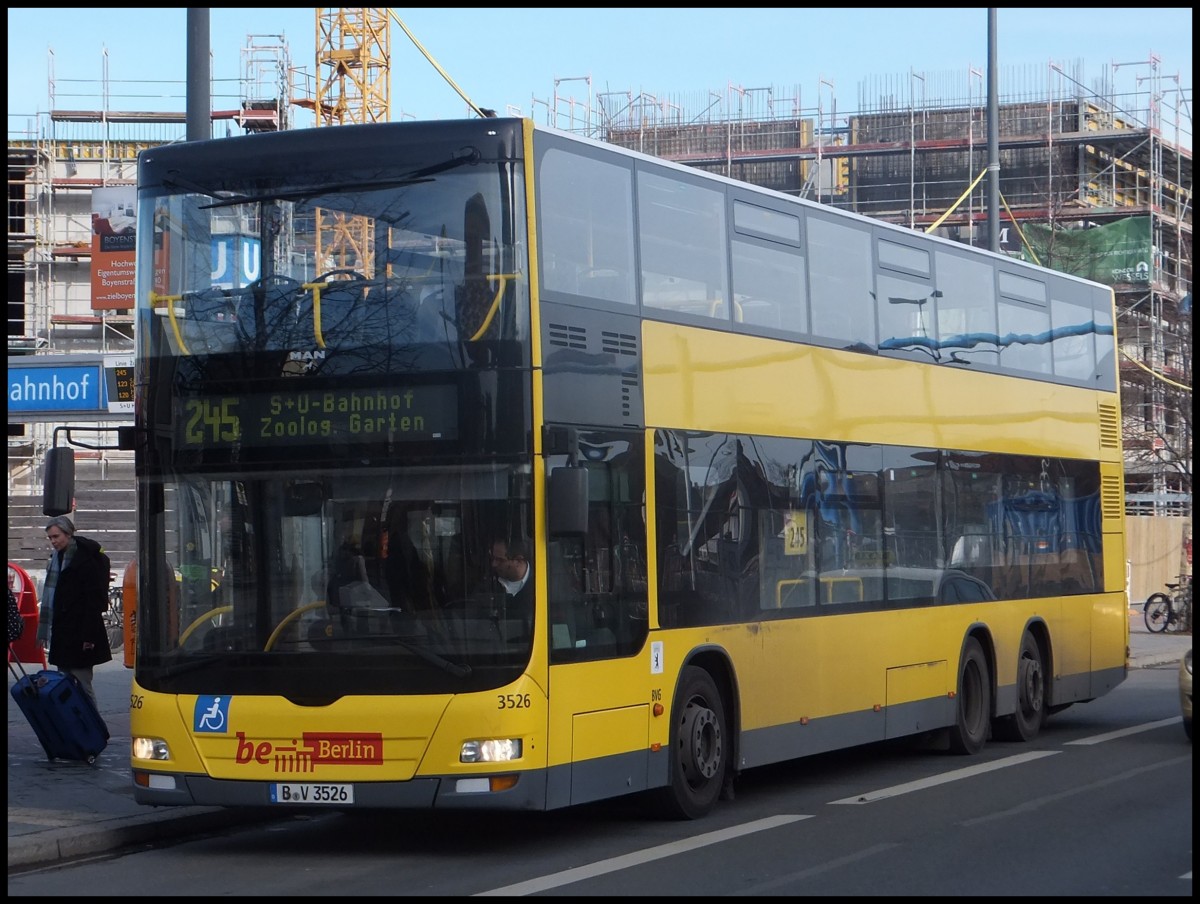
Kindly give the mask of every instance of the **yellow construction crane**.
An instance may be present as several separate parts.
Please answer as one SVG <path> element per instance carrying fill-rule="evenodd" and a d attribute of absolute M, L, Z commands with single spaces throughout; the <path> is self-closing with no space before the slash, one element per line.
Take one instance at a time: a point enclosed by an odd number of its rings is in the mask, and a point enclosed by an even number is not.
<path fill-rule="evenodd" d="M 316 86 L 314 110 L 317 127 L 390 121 L 390 17 L 388 8 L 316 8 Z M 318 272 L 352 269 L 371 279 L 375 276 L 373 255 L 374 233 L 372 223 L 365 218 L 335 214 L 318 209 L 316 220 L 316 256 Z"/>
<path fill-rule="evenodd" d="M 413 43 L 478 116 L 493 116 L 495 112 L 477 107 L 432 57 L 394 12 L 388 8 L 316 8 L 316 73 L 314 98 L 295 101 L 302 106 L 312 106 L 317 127 L 386 122 L 391 120 L 390 70 L 391 59 L 390 24 L 394 19 Z M 376 276 L 373 257 L 374 237 L 372 224 L 363 218 L 335 214 L 318 209 L 316 220 L 316 257 L 318 273 L 340 270 L 354 270 L 372 279 Z"/>
<path fill-rule="evenodd" d="M 315 109 L 317 126 L 385 122 L 391 119 L 390 94 L 390 11 L 386 8 L 316 8 L 316 90 Z"/>

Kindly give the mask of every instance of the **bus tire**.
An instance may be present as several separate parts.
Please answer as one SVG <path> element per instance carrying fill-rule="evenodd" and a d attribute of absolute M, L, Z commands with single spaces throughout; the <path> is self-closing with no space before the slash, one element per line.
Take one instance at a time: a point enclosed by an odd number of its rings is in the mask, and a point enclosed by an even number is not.
<path fill-rule="evenodd" d="M 964 644 L 959 667 L 956 701 L 956 723 L 950 730 L 950 750 L 955 754 L 970 755 L 978 753 L 984 746 L 990 729 L 991 713 L 991 686 L 988 665 L 980 643 L 973 637 L 968 637 Z"/>
<path fill-rule="evenodd" d="M 1014 713 L 997 719 L 993 724 L 994 737 L 1006 741 L 1030 741 L 1037 737 L 1044 723 L 1047 711 L 1045 669 L 1041 648 L 1030 632 L 1025 632 L 1021 641 L 1016 680 L 1016 709 Z"/>
<path fill-rule="evenodd" d="M 672 722 L 669 739 L 668 785 L 659 792 L 659 804 L 668 816 L 679 819 L 696 819 L 709 813 L 720 796 L 728 766 L 728 734 L 724 705 L 716 684 L 708 672 L 698 667 L 688 666 L 683 669 L 671 713 Z"/>

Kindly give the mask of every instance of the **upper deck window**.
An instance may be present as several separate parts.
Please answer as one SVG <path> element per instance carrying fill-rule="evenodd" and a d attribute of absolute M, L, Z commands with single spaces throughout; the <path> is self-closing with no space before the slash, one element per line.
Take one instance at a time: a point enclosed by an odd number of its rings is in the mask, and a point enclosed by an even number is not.
<path fill-rule="evenodd" d="M 807 258 L 809 262 L 812 323 L 812 331 L 815 336 L 854 346 L 876 347 L 874 287 L 869 263 L 871 259 L 870 224 L 836 222 L 832 219 L 810 214 L 807 218 L 808 234 Z"/>
<path fill-rule="evenodd" d="M 996 294 L 992 268 L 988 262 L 967 256 L 955 248 L 936 251 L 938 299 L 937 314 L 938 328 L 946 361 L 995 368 L 998 364 L 998 348 Z"/>
<path fill-rule="evenodd" d="M 998 275 L 1000 295 L 1031 303 L 1043 305 L 1047 304 L 1047 293 L 1045 284 L 1041 281 L 1006 272 L 1000 272 Z"/>
<path fill-rule="evenodd" d="M 634 281 L 632 173 L 631 169 L 557 149 L 548 149 L 543 159 L 540 174 L 540 217 L 541 285 L 543 290 L 632 305 L 636 299 Z"/>
<path fill-rule="evenodd" d="M 638 206 L 643 304 L 648 307 L 701 316 L 721 316 L 729 297 L 725 203 L 724 192 L 642 170 L 638 175 Z"/>
<path fill-rule="evenodd" d="M 928 251 L 885 240 L 879 240 L 877 244 L 879 264 L 882 267 L 922 276 L 929 276 L 931 272 L 930 255 Z"/>
<path fill-rule="evenodd" d="M 735 200 L 733 204 L 733 216 L 735 230 L 740 233 L 776 241 L 798 247 L 801 240 L 800 219 L 796 216 Z"/>

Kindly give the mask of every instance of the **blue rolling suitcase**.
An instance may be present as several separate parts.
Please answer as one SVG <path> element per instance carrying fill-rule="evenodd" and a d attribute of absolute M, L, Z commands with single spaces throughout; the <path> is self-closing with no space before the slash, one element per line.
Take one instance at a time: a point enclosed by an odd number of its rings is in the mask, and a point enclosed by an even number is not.
<path fill-rule="evenodd" d="M 34 730 L 49 759 L 79 760 L 91 764 L 107 745 L 109 734 L 106 724 L 83 688 L 74 676 L 54 670 L 43 670 L 26 674 L 22 666 L 22 674 L 10 688 L 10 693 Z"/>

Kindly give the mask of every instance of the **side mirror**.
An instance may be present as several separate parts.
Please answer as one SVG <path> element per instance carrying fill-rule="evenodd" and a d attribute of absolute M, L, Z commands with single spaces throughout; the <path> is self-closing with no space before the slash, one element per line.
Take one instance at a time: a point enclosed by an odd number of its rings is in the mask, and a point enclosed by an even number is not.
<path fill-rule="evenodd" d="M 43 497 L 43 515 L 54 516 L 69 514 L 74 508 L 74 489 L 75 469 L 74 450 L 65 446 L 55 446 L 47 451 L 45 461 L 45 479 Z"/>
<path fill-rule="evenodd" d="M 588 533 L 588 472 L 586 467 L 558 467 L 550 472 L 548 498 L 548 533 L 551 538 L 567 536 L 580 536 Z"/>

